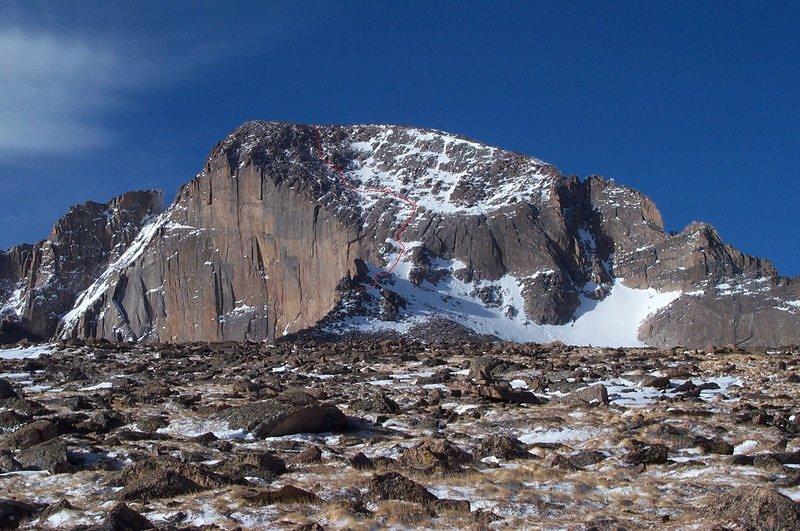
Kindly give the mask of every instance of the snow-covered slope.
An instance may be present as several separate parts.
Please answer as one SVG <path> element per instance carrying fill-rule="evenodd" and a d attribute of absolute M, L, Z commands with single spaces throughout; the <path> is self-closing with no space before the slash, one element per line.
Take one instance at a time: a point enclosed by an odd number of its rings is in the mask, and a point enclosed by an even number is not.
<path fill-rule="evenodd" d="M 535 158 L 526 157 L 439 131 L 388 126 L 355 127 L 353 134 L 356 138 L 367 137 L 349 144 L 356 154 L 344 175 L 352 182 L 362 199 L 362 208 L 368 212 L 389 191 L 399 197 L 406 198 L 429 213 L 452 215 L 488 214 L 518 202 L 542 202 L 547 200 L 559 176 L 551 166 Z"/>
<path fill-rule="evenodd" d="M 355 331 L 372 332 L 379 330 L 389 330 L 406 333 L 432 319 L 446 318 L 478 333 L 508 341 L 545 343 L 557 341 L 572 345 L 617 346 L 645 346 L 639 338 L 639 329 L 648 317 L 667 306 L 681 295 L 681 291 L 661 292 L 654 289 L 636 289 L 627 287 L 618 279 L 604 299 L 596 300 L 581 294 L 580 305 L 571 322 L 559 325 L 536 324 L 528 318 L 525 311 L 521 280 L 508 273 L 496 281 L 464 282 L 452 274 L 465 268 L 465 264 L 459 261 L 439 260 L 435 265 L 442 280 L 434 283 L 424 281 L 418 285 L 408 280 L 414 264 L 403 260 L 389 278 L 383 281 L 386 287 L 402 297 L 405 303 L 396 321 L 382 320 L 378 317 L 360 316 L 346 318 L 336 321 L 329 329 L 337 334 Z M 493 291 L 493 300 L 489 303 L 475 295 L 479 292 Z M 379 297 L 374 286 L 366 289 L 375 297 Z"/>

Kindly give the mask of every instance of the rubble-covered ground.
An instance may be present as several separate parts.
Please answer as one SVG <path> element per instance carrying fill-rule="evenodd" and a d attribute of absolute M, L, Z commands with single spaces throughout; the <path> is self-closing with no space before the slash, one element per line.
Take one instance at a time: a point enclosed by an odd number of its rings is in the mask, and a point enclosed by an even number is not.
<path fill-rule="evenodd" d="M 398 340 L 326 343 L 153 345 L 141 346 L 75 342 L 0 350 L 0 527 L 125 529 L 166 528 L 373 529 L 377 528 L 706 529 L 722 526 L 756 529 L 800 529 L 800 365 L 800 352 L 790 349 L 765 352 L 579 348 L 560 345 L 466 344 L 441 346 Z"/>

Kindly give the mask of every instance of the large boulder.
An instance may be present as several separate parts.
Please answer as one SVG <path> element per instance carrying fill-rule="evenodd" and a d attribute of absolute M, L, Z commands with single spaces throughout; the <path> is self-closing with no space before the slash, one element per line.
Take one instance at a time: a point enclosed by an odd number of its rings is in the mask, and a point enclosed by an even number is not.
<path fill-rule="evenodd" d="M 56 438 L 28 448 L 21 451 L 16 458 L 26 469 L 45 470 L 55 474 L 60 473 L 69 473 L 77 471 L 78 467 L 74 463 L 69 460 L 67 442 L 60 438 Z"/>
<path fill-rule="evenodd" d="M 306 433 L 343 432 L 350 426 L 347 417 L 335 406 L 322 404 L 304 405 L 297 405 L 275 400 L 268 400 L 237 407 L 226 412 L 222 415 L 232 429 L 242 429 L 260 438 Z"/>

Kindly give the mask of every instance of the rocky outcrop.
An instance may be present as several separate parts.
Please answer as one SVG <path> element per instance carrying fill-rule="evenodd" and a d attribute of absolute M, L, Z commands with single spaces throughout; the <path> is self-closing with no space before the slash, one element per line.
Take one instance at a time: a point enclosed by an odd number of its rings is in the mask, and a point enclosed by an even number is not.
<path fill-rule="evenodd" d="M 696 222 L 679 233 L 667 233 L 657 206 L 639 192 L 593 175 L 585 180 L 564 175 L 545 162 L 436 131 L 392 126 L 315 126 L 249 121 L 215 146 L 201 172 L 180 190 L 169 210 L 153 218 L 154 207 L 128 219 L 129 230 L 115 240 L 101 239 L 102 260 L 72 259 L 79 274 L 54 283 L 69 287 L 42 307 L 31 293 L 42 281 L 26 280 L 32 288 L 16 291 L 34 262 L 58 241 L 91 248 L 95 241 L 58 230 L 43 245 L 18 247 L 0 256 L 0 290 L 6 305 L 35 335 L 153 342 L 272 340 L 312 328 L 325 333 L 436 333 L 431 321 L 454 323 L 452 329 L 474 332 L 477 336 L 522 341 L 606 344 L 698 345 L 735 343 L 750 346 L 800 343 L 800 285 L 780 277 L 771 264 L 727 246 L 712 227 Z M 87 234 L 115 230 L 112 222 L 94 226 L 88 214 L 71 216 L 69 226 L 88 224 Z"/>
<path fill-rule="evenodd" d="M 104 204 L 90 202 L 74 207 L 55 224 L 48 238 L 34 245 L 20 245 L 0 254 L 0 320 L 10 339 L 18 339 L 24 336 L 41 339 L 52 337 L 62 316 L 73 307 L 79 294 L 92 284 L 105 268 L 127 250 L 147 219 L 161 213 L 163 200 L 160 191 L 144 191 L 127 193 Z"/>
<path fill-rule="evenodd" d="M 87 301 L 86 311 L 63 323 L 61 333 L 66 336 L 103 337 L 120 340 L 181 341 L 265 340 L 314 325 L 336 305 L 339 284 L 356 274 L 356 259 L 365 255 L 355 219 L 333 206 L 337 193 L 332 181 L 320 178 L 321 162 L 310 150 L 314 133 L 310 127 L 269 125 L 244 127 L 213 150 L 201 174 L 181 189 L 171 208 L 142 236 L 141 248 L 128 267 L 114 271 L 93 288 L 93 298 Z"/>

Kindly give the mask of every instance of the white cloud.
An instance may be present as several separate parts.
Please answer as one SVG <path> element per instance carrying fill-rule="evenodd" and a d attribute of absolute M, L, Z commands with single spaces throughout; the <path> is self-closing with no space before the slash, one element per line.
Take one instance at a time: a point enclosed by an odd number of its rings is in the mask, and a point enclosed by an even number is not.
<path fill-rule="evenodd" d="M 0 28 L 0 152 L 9 155 L 56 154 L 68 153 L 106 144 L 109 136 L 100 123 L 104 113 L 120 105 L 122 89 L 140 81 L 142 70 L 130 66 L 131 53 L 100 41 L 62 36 L 52 33 L 31 32 L 15 28 Z"/>

